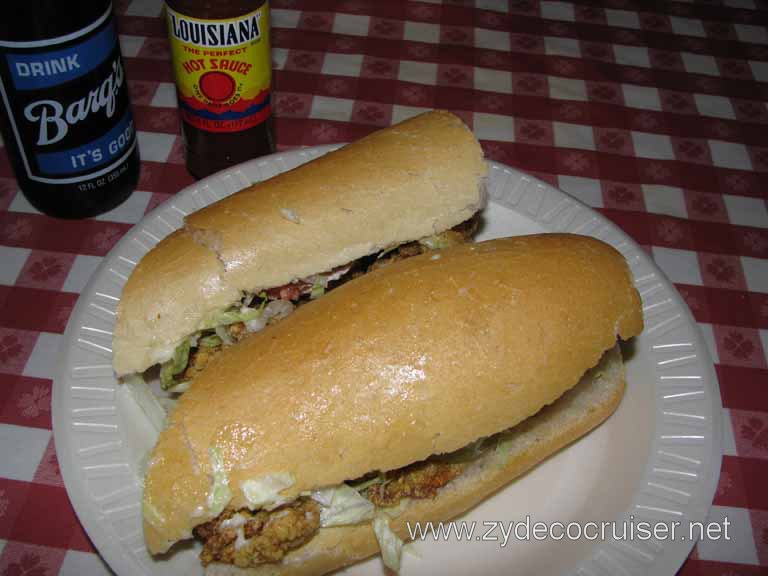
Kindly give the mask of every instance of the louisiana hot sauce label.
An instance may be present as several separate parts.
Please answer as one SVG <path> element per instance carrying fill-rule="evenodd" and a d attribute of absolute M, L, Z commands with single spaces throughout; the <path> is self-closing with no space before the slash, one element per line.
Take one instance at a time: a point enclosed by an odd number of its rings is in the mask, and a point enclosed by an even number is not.
<path fill-rule="evenodd" d="M 269 35 L 269 9 L 266 3 L 255 11 L 240 17 L 224 20 L 209 20 L 193 18 L 179 13 L 166 6 L 172 57 L 180 110 L 183 120 L 197 128 L 211 132 L 237 132 L 251 128 L 266 120 L 270 114 L 271 61 Z"/>

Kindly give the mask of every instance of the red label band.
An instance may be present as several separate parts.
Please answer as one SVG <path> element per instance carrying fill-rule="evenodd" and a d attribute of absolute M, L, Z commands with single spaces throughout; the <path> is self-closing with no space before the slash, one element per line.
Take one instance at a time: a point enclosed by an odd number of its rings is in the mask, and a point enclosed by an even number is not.
<path fill-rule="evenodd" d="M 256 113 L 242 118 L 224 120 L 203 118 L 186 110 L 182 110 L 182 118 L 191 125 L 199 129 L 211 132 L 236 132 L 246 130 L 264 122 L 271 115 L 271 106 L 267 105 Z"/>

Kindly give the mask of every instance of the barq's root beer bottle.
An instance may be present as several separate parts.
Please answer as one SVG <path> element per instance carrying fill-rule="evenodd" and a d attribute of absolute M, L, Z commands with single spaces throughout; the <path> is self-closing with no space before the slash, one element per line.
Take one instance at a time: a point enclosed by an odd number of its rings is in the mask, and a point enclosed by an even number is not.
<path fill-rule="evenodd" d="M 96 215 L 115 207 L 128 197 L 137 184 L 139 173 L 139 161 L 135 129 L 110 0 L 90 0 L 74 3 L 57 0 L 25 0 L 13 3 L 12 9 L 6 10 L 0 23 L 0 94 L 3 108 L 2 129 L 3 138 L 22 191 L 37 209 L 52 216 L 67 218 L 78 218 Z"/>
<path fill-rule="evenodd" d="M 269 36 L 269 8 L 266 0 L 167 0 L 166 7 L 169 36 L 186 152 L 187 169 L 193 176 L 200 178 L 246 160 L 274 152 L 270 106 L 271 60 Z"/>

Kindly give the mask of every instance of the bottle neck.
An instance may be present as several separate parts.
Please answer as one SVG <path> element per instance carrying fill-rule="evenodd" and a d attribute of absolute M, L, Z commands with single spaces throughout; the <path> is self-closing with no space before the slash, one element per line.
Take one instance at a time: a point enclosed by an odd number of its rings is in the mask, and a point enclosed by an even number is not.
<path fill-rule="evenodd" d="M 266 3 L 267 0 L 166 0 L 166 4 L 173 10 L 181 14 L 194 18 L 213 20 L 222 20 L 239 17 L 252 12 Z"/>
<path fill-rule="evenodd" d="M 80 30 L 100 18 L 111 6 L 111 0 L 80 0 L 76 3 L 59 0 L 25 0 L 18 2 L 14 2 L 12 11 L 0 21 L 0 40 L 19 42 L 57 38 Z"/>

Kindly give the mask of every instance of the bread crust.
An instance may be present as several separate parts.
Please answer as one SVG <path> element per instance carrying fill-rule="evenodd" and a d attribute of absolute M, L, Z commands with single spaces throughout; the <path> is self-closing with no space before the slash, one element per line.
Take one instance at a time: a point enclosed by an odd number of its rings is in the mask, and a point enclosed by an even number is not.
<path fill-rule="evenodd" d="M 449 112 L 432 111 L 375 133 L 309 163 L 252 186 L 186 217 L 184 229 L 157 244 L 140 262 L 125 285 L 118 309 L 113 345 L 113 366 L 118 375 L 142 371 L 157 362 L 167 360 L 183 338 L 199 329 L 205 318 L 237 300 L 242 291 L 257 291 L 328 270 L 390 246 L 418 239 L 449 228 L 471 217 L 484 203 L 483 182 L 487 169 L 479 143 L 459 118 Z"/>
<path fill-rule="evenodd" d="M 408 523 L 413 528 L 416 522 L 422 523 L 447 521 L 467 511 L 562 448 L 584 435 L 607 419 L 619 405 L 625 389 L 625 379 L 620 349 L 617 345 L 605 354 L 597 368 L 589 371 L 574 388 L 505 435 L 509 451 L 505 459 L 499 454 L 484 455 L 464 477 L 444 487 L 434 499 L 411 500 L 399 516 L 390 520 L 390 526 L 404 542 L 409 540 Z M 379 545 L 369 523 L 323 529 L 303 547 L 287 555 L 281 563 L 262 565 L 245 570 L 231 565 L 213 564 L 206 567 L 206 576 L 306 576 L 324 574 L 365 559 L 379 552 Z"/>
<path fill-rule="evenodd" d="M 169 428 L 161 434 L 148 468 L 144 498 L 161 513 L 163 523 L 145 524 L 145 536 L 151 553 L 163 551 L 174 541 L 187 537 L 192 525 L 206 521 L 204 492 L 212 473 L 209 449 L 215 446 L 228 473 L 233 508 L 247 505 L 240 482 L 288 472 L 295 482 L 282 493 L 290 498 L 310 489 L 335 485 L 375 470 L 394 470 L 434 454 L 454 451 L 479 438 L 513 427 L 562 395 L 614 345 L 617 337 L 628 339 L 642 330 L 640 301 L 624 258 L 607 244 L 585 236 L 546 234 L 494 240 L 415 257 L 355 279 L 300 309 L 285 320 L 223 351 L 193 383 L 169 418 Z"/>

